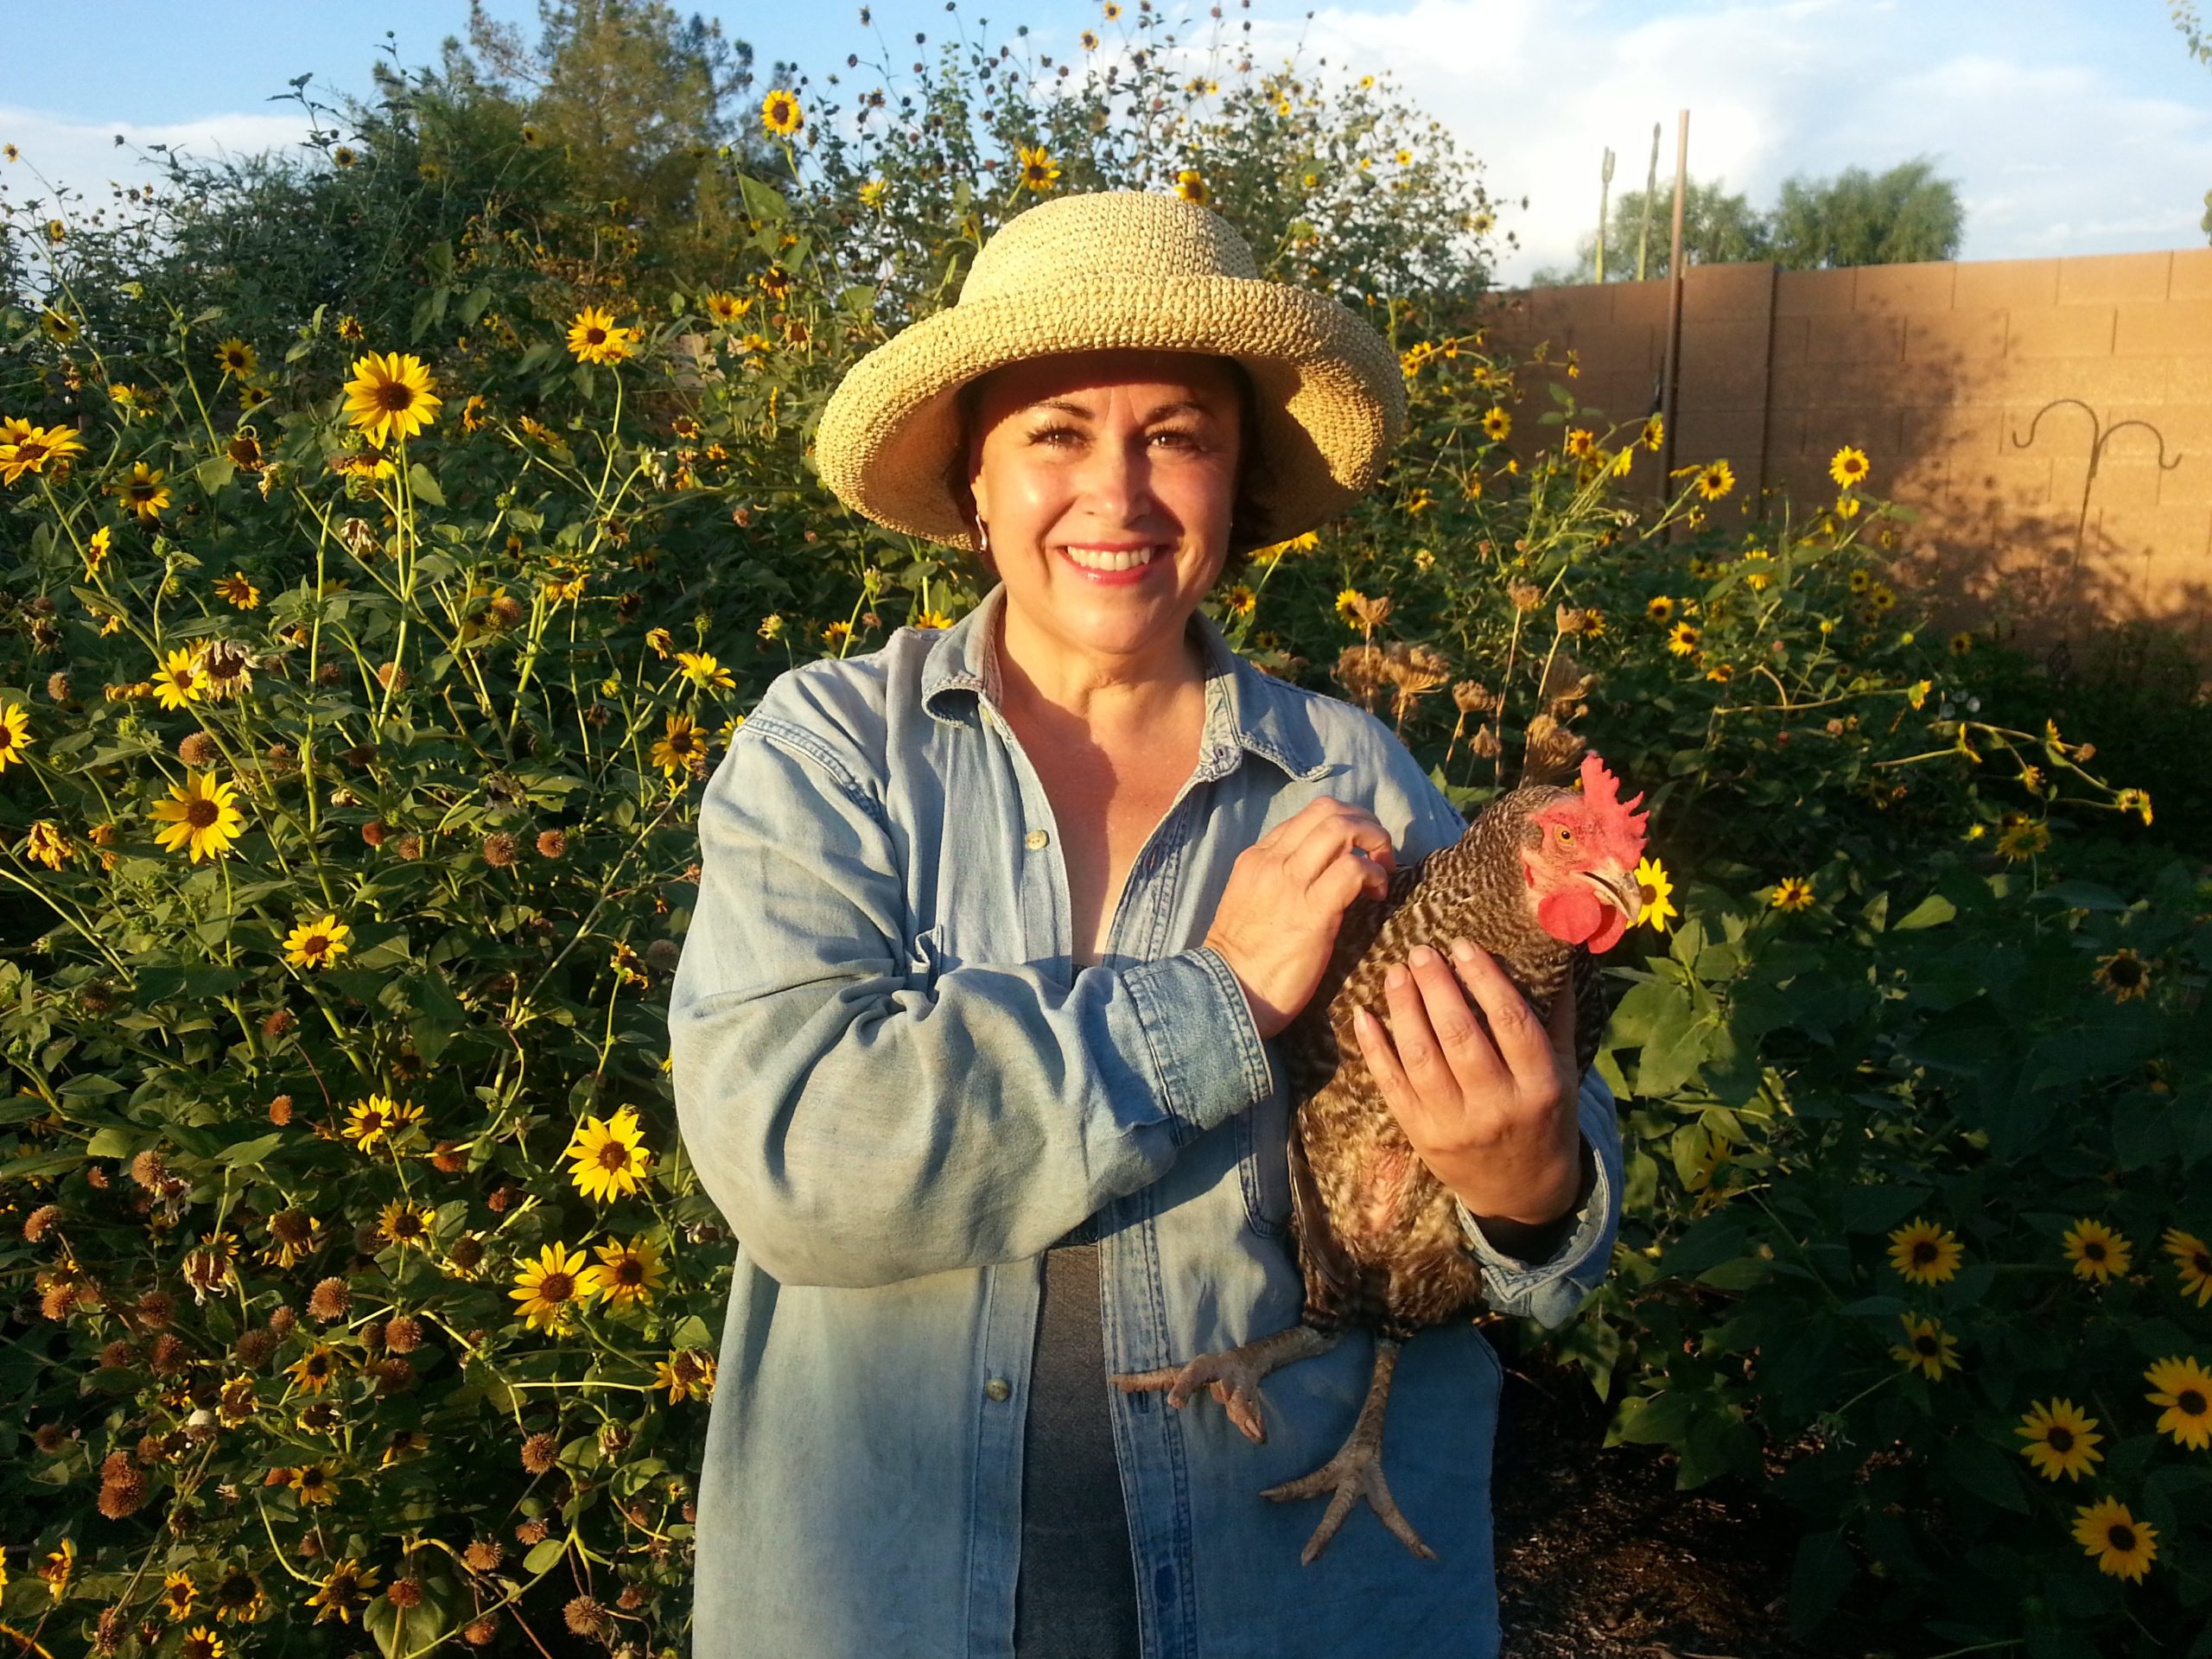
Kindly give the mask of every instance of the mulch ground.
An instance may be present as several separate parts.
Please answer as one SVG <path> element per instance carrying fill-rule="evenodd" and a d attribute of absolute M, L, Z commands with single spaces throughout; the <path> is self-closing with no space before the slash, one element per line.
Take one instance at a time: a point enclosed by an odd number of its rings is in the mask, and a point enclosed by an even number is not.
<path fill-rule="evenodd" d="M 1800 1530 L 1793 1515 L 1738 1481 L 1724 1479 L 1686 1493 L 1675 1491 L 1673 1458 L 1658 1447 L 1602 1445 L 1609 1412 L 1579 1371 L 1522 1369 L 1510 1358 L 1493 1468 L 1497 1567 L 1507 1659 L 1841 1659 L 1842 1649 L 1804 1645 L 1789 1638 L 1785 1598 Z"/>

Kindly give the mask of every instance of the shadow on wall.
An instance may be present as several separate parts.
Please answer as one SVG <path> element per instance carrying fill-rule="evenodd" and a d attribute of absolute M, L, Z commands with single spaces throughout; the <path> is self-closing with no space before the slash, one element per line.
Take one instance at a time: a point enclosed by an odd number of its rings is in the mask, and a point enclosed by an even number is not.
<path fill-rule="evenodd" d="M 1931 594 L 1944 626 L 1979 628 L 2077 660 L 2091 637 L 2124 624 L 2172 632 L 2201 664 L 2212 662 L 2212 249 L 2168 253 L 1789 272 L 1764 264 L 1692 268 L 1686 279 L 1675 466 L 1726 457 L 1737 474 L 1745 521 L 1821 512 L 1835 497 L 1828 459 L 1846 443 L 1865 449 L 1873 464 L 1868 488 L 1918 515 L 1894 529 L 1903 576 Z M 1570 348 L 1582 372 L 1568 389 L 1610 423 L 1633 424 L 1652 410 L 1663 359 L 1667 285 L 1646 282 L 1500 295 L 1483 317 L 1500 348 L 1523 359 L 1547 340 L 1553 365 L 1524 374 L 1522 402 L 1534 422 Z"/>

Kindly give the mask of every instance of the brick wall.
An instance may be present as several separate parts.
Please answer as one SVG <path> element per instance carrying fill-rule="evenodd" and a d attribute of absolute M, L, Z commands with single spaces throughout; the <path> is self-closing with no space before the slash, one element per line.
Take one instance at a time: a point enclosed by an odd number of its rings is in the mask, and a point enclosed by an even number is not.
<path fill-rule="evenodd" d="M 1921 515 L 1898 531 L 1911 578 L 1929 587 L 1950 621 L 2006 623 L 2028 643 L 2082 636 L 2098 625 L 2145 620 L 2181 632 L 2202 660 L 2212 661 L 2212 249 L 2126 255 L 1791 271 L 1764 264 L 1693 267 L 1686 276 L 1675 466 L 1725 456 L 1744 496 L 1770 515 L 1817 509 L 1834 496 L 1827 462 L 1847 442 L 1866 449 L 1874 467 L 1868 487 Z M 1549 340 L 1554 364 L 1573 347 L 1582 372 L 1573 391 L 1613 422 L 1637 422 L 1654 407 L 1664 351 L 1668 284 L 1652 282 L 1502 293 L 1489 317 L 1493 341 L 1516 353 Z M 2108 437 L 2082 514 L 2093 432 Z M 1541 368 L 1526 377 L 1523 397 L 1548 408 Z"/>

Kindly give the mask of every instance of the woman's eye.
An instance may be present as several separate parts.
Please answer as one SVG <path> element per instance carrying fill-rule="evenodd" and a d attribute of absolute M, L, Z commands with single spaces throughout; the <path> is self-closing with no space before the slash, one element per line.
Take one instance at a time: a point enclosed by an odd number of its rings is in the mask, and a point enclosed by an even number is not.
<path fill-rule="evenodd" d="M 1054 425 L 1040 429 L 1032 433 L 1030 442 L 1034 444 L 1058 445 L 1076 440 L 1079 435 L 1073 428 L 1065 425 Z"/>
<path fill-rule="evenodd" d="M 1165 442 L 1173 447 L 1184 448 L 1196 448 L 1198 442 L 1196 435 L 1185 430 L 1172 429 L 1156 432 L 1152 435 L 1154 442 Z"/>

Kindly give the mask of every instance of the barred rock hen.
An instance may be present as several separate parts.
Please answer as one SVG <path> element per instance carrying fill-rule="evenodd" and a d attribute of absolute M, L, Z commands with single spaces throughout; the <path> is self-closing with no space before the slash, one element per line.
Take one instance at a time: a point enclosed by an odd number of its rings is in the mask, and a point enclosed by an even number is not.
<path fill-rule="evenodd" d="M 1578 1075 L 1587 1071 L 1605 1021 L 1595 955 L 1611 949 L 1638 917 L 1643 896 L 1634 873 L 1643 850 L 1645 818 L 1595 755 L 1583 760 L 1580 790 L 1526 785 L 1491 803 L 1456 843 L 1394 874 L 1384 899 L 1359 899 L 1346 913 L 1327 969 L 1306 1011 L 1282 1033 L 1294 1112 L 1288 1146 L 1294 1232 L 1306 1296 L 1300 1324 L 1287 1330 L 1179 1366 L 1115 1377 L 1122 1390 L 1165 1389 L 1175 1407 L 1208 1389 L 1249 1440 L 1264 1440 L 1257 1388 L 1269 1371 L 1331 1349 L 1348 1325 L 1373 1330 L 1376 1349 L 1370 1390 L 1353 1431 L 1323 1468 L 1262 1494 L 1278 1501 L 1332 1494 L 1332 1503 L 1301 1556 L 1315 1560 L 1361 1497 L 1414 1555 L 1435 1559 L 1393 1502 L 1380 1465 L 1382 1422 L 1400 1346 L 1416 1332 L 1473 1313 L 1484 1296 L 1480 1268 L 1464 1240 L 1453 1196 L 1414 1155 L 1362 1058 L 1351 1020 L 1358 1005 L 1383 1014 L 1383 973 L 1423 943 L 1445 954 L 1463 936 L 1491 953 L 1541 1018 L 1564 988 L 1575 995 Z"/>

